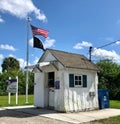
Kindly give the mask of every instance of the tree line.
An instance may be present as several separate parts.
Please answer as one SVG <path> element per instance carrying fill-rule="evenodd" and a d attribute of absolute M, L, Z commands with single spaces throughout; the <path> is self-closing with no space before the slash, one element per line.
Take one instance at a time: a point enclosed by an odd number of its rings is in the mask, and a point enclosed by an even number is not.
<path fill-rule="evenodd" d="M 7 90 L 7 82 L 6 82 L 9 78 L 10 76 L 13 79 L 17 78 L 15 77 L 18 76 L 18 94 L 25 94 L 26 90 L 26 71 L 21 69 L 20 66 L 19 61 L 16 59 L 12 57 L 9 57 L 4 59 L 2 64 L 1 65 L 2 69 L 2 73 L 0 73 L 0 95 L 7 95 L 6 88 Z M 29 72 L 29 82 L 28 80 L 29 84 L 29 88 L 28 90 L 29 94 L 33 94 L 34 88 L 34 76 L 32 72 Z"/>
<path fill-rule="evenodd" d="M 117 64 L 112 62 L 113 61 L 107 60 L 103 60 L 97 63 L 98 68 L 99 66 L 100 72 L 98 74 L 99 83 L 98 86 L 99 89 L 107 89 L 109 92 L 110 99 L 115 100 L 120 100 L 120 65 Z"/>

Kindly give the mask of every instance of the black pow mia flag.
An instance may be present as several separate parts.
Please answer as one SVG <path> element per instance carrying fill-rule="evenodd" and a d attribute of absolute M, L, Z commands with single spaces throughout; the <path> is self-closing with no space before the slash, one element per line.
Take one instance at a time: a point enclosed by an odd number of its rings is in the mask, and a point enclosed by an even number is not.
<path fill-rule="evenodd" d="M 42 41 L 36 37 L 33 37 L 33 47 L 38 48 L 44 50 L 45 50 L 43 46 Z"/>

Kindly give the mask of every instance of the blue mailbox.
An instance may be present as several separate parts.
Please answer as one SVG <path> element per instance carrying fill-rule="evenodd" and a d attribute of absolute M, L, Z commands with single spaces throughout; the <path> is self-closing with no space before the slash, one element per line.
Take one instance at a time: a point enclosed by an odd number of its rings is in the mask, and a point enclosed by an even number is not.
<path fill-rule="evenodd" d="M 99 108 L 102 109 L 109 108 L 109 91 L 104 89 L 99 89 L 98 92 L 98 96 L 99 104 Z"/>

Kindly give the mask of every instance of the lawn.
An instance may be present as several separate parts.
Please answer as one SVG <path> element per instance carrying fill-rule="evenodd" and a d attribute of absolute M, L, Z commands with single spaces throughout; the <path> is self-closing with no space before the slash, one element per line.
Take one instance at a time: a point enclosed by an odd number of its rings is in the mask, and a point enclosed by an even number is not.
<path fill-rule="evenodd" d="M 8 96 L 0 96 L 0 107 L 10 106 L 14 106 L 28 105 L 33 105 L 34 100 L 33 95 L 29 95 L 28 98 L 28 102 L 26 105 L 25 100 L 25 95 L 19 95 L 18 98 L 18 104 L 16 105 L 15 100 L 15 95 L 11 95 L 11 102 L 9 106 L 8 101 Z"/>
<path fill-rule="evenodd" d="M 116 108 L 120 109 L 120 101 L 116 100 L 110 100 L 110 107 L 112 108 Z"/>
<path fill-rule="evenodd" d="M 103 119 L 95 122 L 99 122 L 101 124 L 120 124 L 120 116 L 114 116 L 116 117 L 111 117 L 107 119 Z M 93 124 L 94 124 L 94 123 L 93 122 Z"/>

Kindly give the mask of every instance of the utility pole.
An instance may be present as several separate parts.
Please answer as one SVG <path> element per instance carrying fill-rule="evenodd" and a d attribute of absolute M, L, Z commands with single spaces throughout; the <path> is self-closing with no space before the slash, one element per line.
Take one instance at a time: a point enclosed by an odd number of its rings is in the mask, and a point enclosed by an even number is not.
<path fill-rule="evenodd" d="M 92 49 L 94 47 L 90 46 L 89 49 L 89 61 L 91 61 L 91 57 Z"/>

